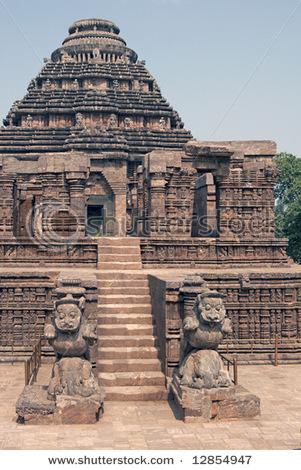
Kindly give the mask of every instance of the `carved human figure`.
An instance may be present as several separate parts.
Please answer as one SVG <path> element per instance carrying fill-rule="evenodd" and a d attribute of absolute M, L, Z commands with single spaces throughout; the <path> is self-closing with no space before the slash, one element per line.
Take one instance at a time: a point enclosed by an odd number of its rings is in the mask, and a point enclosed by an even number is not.
<path fill-rule="evenodd" d="M 75 126 L 79 128 L 83 128 L 84 126 L 84 117 L 82 113 L 77 113 L 75 117 L 76 123 L 75 121 Z"/>
<path fill-rule="evenodd" d="M 31 128 L 33 124 L 33 119 L 31 115 L 29 114 L 28 114 L 25 120 L 25 127 Z"/>
<path fill-rule="evenodd" d="M 99 49 L 95 48 L 92 53 L 93 53 L 93 57 L 94 59 L 98 59 L 100 55 L 100 53 Z"/>
<path fill-rule="evenodd" d="M 70 63 L 75 62 L 75 61 L 72 56 L 71 56 L 65 51 L 63 51 L 61 57 L 61 62 L 64 63 Z"/>
<path fill-rule="evenodd" d="M 159 127 L 161 130 L 165 130 L 166 128 L 167 122 L 166 124 L 166 119 L 163 117 L 161 117 L 159 121 Z"/>
<path fill-rule="evenodd" d="M 118 120 L 116 115 L 115 114 L 111 114 L 109 118 L 108 124 L 108 128 L 114 128 L 118 127 Z"/>
<path fill-rule="evenodd" d="M 184 337 L 186 341 L 186 347 L 184 351 L 183 358 L 179 370 L 179 375 L 181 379 L 181 385 L 185 385 L 194 388 L 204 388 L 227 387 L 231 385 L 231 379 L 224 367 L 223 362 L 217 350 L 218 347 L 224 337 L 232 331 L 231 321 L 226 316 L 226 311 L 223 302 L 223 295 L 215 291 L 204 289 L 205 291 L 198 295 L 191 313 L 186 316 L 183 322 Z"/>
<path fill-rule="evenodd" d="M 77 90 L 79 89 L 79 84 L 78 79 L 75 79 L 72 83 L 72 89 Z"/>
<path fill-rule="evenodd" d="M 103 394 L 92 372 L 92 366 L 90 362 L 90 353 L 91 347 L 97 339 L 96 332 L 96 325 L 92 325 L 87 323 L 83 314 L 85 305 L 85 298 L 74 298 L 72 294 L 69 294 L 55 302 L 55 311 L 54 320 L 45 326 L 44 334 L 54 349 L 56 357 L 56 362 L 53 368 L 52 377 L 48 389 L 48 393 L 51 398 L 61 394 L 68 395 L 77 395 L 85 397 L 91 396 L 101 398 Z"/>
<path fill-rule="evenodd" d="M 49 90 L 53 87 L 52 86 L 50 79 L 47 79 L 45 83 L 44 81 L 44 88 L 45 90 Z"/>
<path fill-rule="evenodd" d="M 125 128 L 132 128 L 133 124 L 133 122 L 131 118 L 127 117 L 124 120 L 124 124 Z"/>

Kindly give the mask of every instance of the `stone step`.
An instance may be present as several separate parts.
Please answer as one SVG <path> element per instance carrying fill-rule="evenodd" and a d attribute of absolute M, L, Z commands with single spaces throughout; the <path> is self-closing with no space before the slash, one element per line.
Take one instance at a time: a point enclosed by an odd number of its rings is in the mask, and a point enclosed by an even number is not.
<path fill-rule="evenodd" d="M 98 374 L 98 377 L 101 385 L 113 387 L 111 386 L 161 386 L 165 387 L 165 378 L 163 372 L 151 371 L 144 371 L 142 372 L 130 372 L 108 373 L 102 372 Z"/>
<path fill-rule="evenodd" d="M 132 285 L 134 286 L 123 287 L 121 282 L 120 286 L 109 286 L 107 287 L 99 286 L 98 289 L 100 296 L 115 295 L 123 296 L 132 295 L 149 296 L 149 288 L 147 287 L 139 287 Z"/>
<path fill-rule="evenodd" d="M 121 325 L 103 324 L 97 326 L 97 331 L 98 337 L 102 338 L 104 336 L 121 336 L 125 335 L 131 337 L 136 335 L 139 336 L 146 336 L 154 334 L 154 329 L 153 325 L 137 324 L 127 324 Z"/>
<path fill-rule="evenodd" d="M 150 295 L 124 295 L 120 296 L 119 294 L 108 294 L 104 295 L 100 294 L 102 295 L 98 295 L 98 303 L 99 305 L 108 304 L 113 304 L 118 301 L 122 300 L 124 304 L 132 304 L 130 305 L 137 304 L 144 304 L 151 305 L 151 300 Z"/>
<path fill-rule="evenodd" d="M 149 287 L 148 280 L 146 279 L 98 279 L 98 289 L 112 287 L 117 287 L 122 288 L 120 287 L 129 288 L 147 288 Z"/>
<path fill-rule="evenodd" d="M 116 255 L 120 254 L 122 255 L 126 253 L 129 254 L 138 255 L 140 258 L 141 254 L 140 245 L 134 246 L 129 246 L 123 245 L 117 246 L 105 245 L 100 248 L 100 256 L 103 253 L 107 255 L 112 254 Z"/>
<path fill-rule="evenodd" d="M 101 259 L 98 263 L 98 267 L 99 269 L 112 270 L 137 270 L 142 268 L 142 263 L 140 262 L 123 262 L 101 261 Z"/>
<path fill-rule="evenodd" d="M 127 387 L 114 386 L 110 387 L 105 387 L 107 401 L 150 401 L 167 400 L 167 390 L 162 386 L 131 386 Z"/>
<path fill-rule="evenodd" d="M 141 260 L 140 255 L 136 254 L 131 254 L 127 253 L 127 246 L 126 248 L 125 246 L 123 254 L 118 254 L 114 253 L 114 254 L 102 252 L 100 252 L 98 262 L 99 266 L 103 263 L 113 263 L 117 262 L 122 263 L 141 263 Z"/>
<path fill-rule="evenodd" d="M 98 359 L 97 364 L 98 372 L 113 372 L 117 373 L 122 372 L 133 372 L 154 371 L 161 372 L 161 367 L 159 359 L 155 358 L 147 359 L 130 359 L 124 358 L 122 359 Z"/>
<path fill-rule="evenodd" d="M 147 282 L 148 281 L 147 274 L 143 272 L 140 270 L 129 273 L 128 272 L 116 271 L 111 272 L 103 271 L 99 271 L 95 274 L 99 282 L 102 282 L 107 280 L 110 281 L 122 281 L 126 282 L 141 281 Z"/>
<path fill-rule="evenodd" d="M 100 247 L 111 246 L 140 246 L 140 238 L 134 237 L 102 237 L 98 239 L 98 244 Z"/>
<path fill-rule="evenodd" d="M 99 315 L 104 314 L 119 313 L 128 314 L 132 313 L 141 314 L 151 314 L 152 310 L 151 305 L 149 304 L 122 304 L 118 303 L 120 304 L 112 304 L 98 305 L 97 310 L 97 311 Z"/>
<path fill-rule="evenodd" d="M 154 347 L 104 347 L 100 346 L 98 353 L 98 359 L 118 359 L 122 360 L 127 359 L 147 359 L 158 358 L 158 350 Z"/>
<path fill-rule="evenodd" d="M 120 335 L 122 336 L 115 335 L 117 336 L 102 336 L 100 339 L 100 348 L 105 347 L 138 347 L 142 346 L 143 347 L 147 347 L 156 346 L 157 342 L 158 342 L 157 338 L 152 335 L 138 336 L 128 336 Z"/>
<path fill-rule="evenodd" d="M 125 314 L 120 313 L 116 314 L 106 314 L 98 316 L 98 325 L 102 325 L 105 324 L 109 325 L 118 324 L 143 324 L 152 325 L 154 321 L 152 315 L 146 314 L 147 315 L 141 314 Z"/>

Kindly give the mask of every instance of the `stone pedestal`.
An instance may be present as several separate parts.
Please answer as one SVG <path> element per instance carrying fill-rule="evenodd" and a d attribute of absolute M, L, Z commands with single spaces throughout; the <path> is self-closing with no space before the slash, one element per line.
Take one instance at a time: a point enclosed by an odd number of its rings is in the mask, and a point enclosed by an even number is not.
<path fill-rule="evenodd" d="M 213 419 L 217 420 L 230 419 L 250 419 L 260 414 L 260 400 L 257 396 L 250 393 L 240 385 L 224 388 L 202 389 L 196 389 L 181 385 L 178 376 L 175 376 L 171 385 L 171 392 L 176 405 L 182 410 L 184 422 L 191 422 L 196 421 L 203 422 L 207 422 Z"/>
<path fill-rule="evenodd" d="M 47 390 L 47 386 L 34 385 L 32 386 L 26 386 L 20 396 L 16 406 L 16 410 L 18 417 L 18 422 L 24 424 L 38 425 L 45 424 L 94 424 L 99 420 L 103 413 L 103 401 L 96 397 L 86 397 L 62 395 L 58 396 L 55 401 L 48 398 Z"/>

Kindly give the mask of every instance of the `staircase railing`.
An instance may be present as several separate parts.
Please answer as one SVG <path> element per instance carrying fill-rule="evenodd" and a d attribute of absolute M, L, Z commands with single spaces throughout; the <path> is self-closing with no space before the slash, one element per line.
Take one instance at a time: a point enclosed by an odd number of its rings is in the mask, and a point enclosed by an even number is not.
<path fill-rule="evenodd" d="M 29 359 L 26 360 L 24 364 L 25 366 L 25 385 L 31 385 L 31 384 L 36 382 L 37 378 L 38 371 L 41 365 L 42 343 L 40 339 L 37 344 L 34 347 L 32 354 Z"/>
<path fill-rule="evenodd" d="M 225 356 L 221 354 L 220 355 L 226 366 L 229 373 L 230 373 L 230 369 L 232 366 L 233 370 L 233 378 L 231 378 L 231 379 L 234 384 L 234 385 L 238 385 L 238 361 L 236 357 L 232 359 L 230 359 Z"/>

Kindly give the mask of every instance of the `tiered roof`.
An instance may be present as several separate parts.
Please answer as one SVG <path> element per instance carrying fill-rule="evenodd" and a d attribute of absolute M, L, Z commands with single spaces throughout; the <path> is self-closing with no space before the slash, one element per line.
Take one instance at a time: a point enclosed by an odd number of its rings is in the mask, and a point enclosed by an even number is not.
<path fill-rule="evenodd" d="M 155 80 L 145 67 L 145 63 L 137 60 L 137 54 L 126 46 L 125 42 L 119 35 L 119 28 L 113 23 L 107 20 L 89 19 L 76 22 L 69 28 L 69 35 L 61 47 L 54 51 L 40 73 L 30 84 L 26 96 L 20 101 L 15 102 L 5 120 L 0 133 L 0 153 L 37 152 L 58 152 L 67 151 L 74 146 L 83 148 L 94 137 L 94 148 L 104 145 L 107 140 L 119 144 L 121 140 L 131 154 L 143 154 L 157 148 L 179 149 L 191 138 L 191 134 L 184 129 L 184 125 L 176 112 L 163 97 Z"/>

